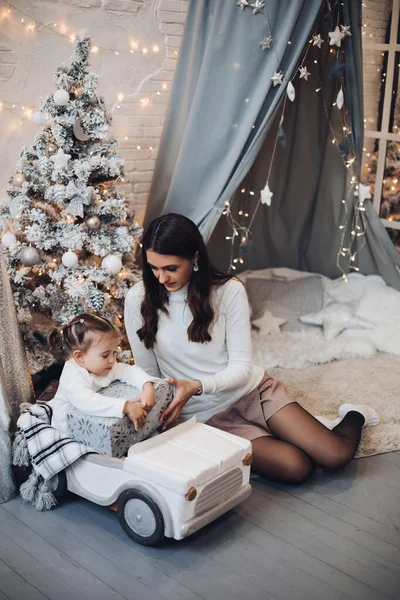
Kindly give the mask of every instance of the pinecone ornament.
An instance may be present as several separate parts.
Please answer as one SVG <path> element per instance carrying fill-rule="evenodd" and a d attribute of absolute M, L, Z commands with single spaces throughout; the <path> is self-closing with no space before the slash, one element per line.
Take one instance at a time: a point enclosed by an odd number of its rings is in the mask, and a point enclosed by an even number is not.
<path fill-rule="evenodd" d="M 101 310 L 105 303 L 105 297 L 103 293 L 99 290 L 95 288 L 93 288 L 90 293 L 88 302 L 90 307 L 94 309 L 95 311 L 99 311 Z"/>
<path fill-rule="evenodd" d="M 53 167 L 53 166 L 50 160 L 46 157 L 41 157 L 38 162 L 38 165 L 40 173 L 45 177 L 50 177 L 52 173 Z"/>

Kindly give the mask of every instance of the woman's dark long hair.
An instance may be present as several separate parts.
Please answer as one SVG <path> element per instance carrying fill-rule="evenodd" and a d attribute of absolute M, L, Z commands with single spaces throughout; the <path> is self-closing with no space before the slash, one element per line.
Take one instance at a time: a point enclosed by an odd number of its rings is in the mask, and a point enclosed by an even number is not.
<path fill-rule="evenodd" d="M 168 314 L 169 295 L 164 285 L 160 284 L 148 264 L 146 251 L 151 250 L 159 254 L 176 256 L 191 260 L 197 255 L 198 271 L 193 271 L 192 276 L 189 282 L 187 301 L 194 319 L 188 328 L 188 339 L 193 342 L 204 343 L 211 341 L 209 327 L 214 317 L 214 311 L 210 298 L 212 287 L 227 282 L 233 276 L 219 272 L 214 268 L 210 262 L 204 241 L 197 226 L 189 219 L 179 214 L 170 213 L 152 221 L 142 239 L 143 276 L 145 295 L 141 307 L 141 312 L 143 319 L 143 326 L 138 333 L 146 348 L 153 348 L 156 341 L 156 336 L 158 329 L 158 311 Z"/>

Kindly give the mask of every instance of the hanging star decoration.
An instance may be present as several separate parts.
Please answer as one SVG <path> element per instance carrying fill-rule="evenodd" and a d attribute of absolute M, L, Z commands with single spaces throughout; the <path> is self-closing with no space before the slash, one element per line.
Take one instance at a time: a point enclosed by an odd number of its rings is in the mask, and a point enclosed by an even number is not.
<path fill-rule="evenodd" d="M 312 36 L 313 46 L 317 46 L 320 50 L 321 48 L 321 46 L 324 41 L 321 36 L 320 34 L 315 35 L 315 34 Z"/>
<path fill-rule="evenodd" d="M 328 34 L 330 38 L 329 45 L 331 46 L 335 45 L 340 48 L 342 39 L 345 37 L 345 34 L 341 32 L 338 26 L 336 26 L 334 31 L 328 33 Z"/>
<path fill-rule="evenodd" d="M 255 15 L 259 13 L 262 13 L 265 6 L 265 2 L 262 0 L 255 0 L 255 3 L 250 5 L 253 9 L 253 15 Z"/>
<path fill-rule="evenodd" d="M 308 81 L 308 77 L 312 74 L 307 70 L 307 67 L 305 66 L 301 66 L 299 70 L 300 74 L 299 76 L 300 80 L 302 78 Z"/>
<path fill-rule="evenodd" d="M 261 198 L 260 200 L 262 204 L 266 204 L 268 206 L 272 205 L 271 204 L 273 194 L 270 189 L 269 186 L 268 182 L 267 182 L 264 188 L 260 193 Z"/>
<path fill-rule="evenodd" d="M 329 69 L 330 74 L 332 77 L 340 79 L 343 73 L 345 67 L 345 63 L 343 63 L 338 59 L 332 63 L 330 64 Z"/>
<path fill-rule="evenodd" d="M 267 49 L 270 49 L 270 46 L 273 40 L 273 39 L 270 35 L 269 37 L 265 37 L 260 43 L 260 45 L 263 51 Z"/>
<path fill-rule="evenodd" d="M 283 73 L 280 71 L 275 71 L 273 76 L 271 78 L 272 83 L 273 81 L 273 86 L 275 87 L 282 84 Z"/>
<path fill-rule="evenodd" d="M 84 205 L 90 205 L 92 198 L 93 188 L 82 185 L 76 185 L 75 181 L 70 181 L 67 186 L 65 194 L 65 198 L 71 200 L 66 210 L 70 214 L 83 218 L 84 215 L 83 208 Z"/>
<path fill-rule="evenodd" d="M 367 186 L 360 183 L 357 190 L 354 193 L 355 196 L 358 196 L 358 201 L 361 206 L 363 205 L 365 200 L 367 199 L 371 199 L 371 186 Z"/>
<path fill-rule="evenodd" d="M 56 154 L 50 157 L 50 159 L 54 164 L 54 168 L 59 169 L 66 168 L 71 157 L 71 155 L 64 153 L 63 149 L 59 148 Z"/>
<path fill-rule="evenodd" d="M 350 26 L 340 25 L 341 32 L 344 36 L 345 37 L 349 36 L 350 37 L 352 35 L 350 30 Z"/>
<path fill-rule="evenodd" d="M 246 1 L 248 0 L 237 0 L 239 1 L 235 4 L 242 10 L 249 6 L 249 2 Z"/>

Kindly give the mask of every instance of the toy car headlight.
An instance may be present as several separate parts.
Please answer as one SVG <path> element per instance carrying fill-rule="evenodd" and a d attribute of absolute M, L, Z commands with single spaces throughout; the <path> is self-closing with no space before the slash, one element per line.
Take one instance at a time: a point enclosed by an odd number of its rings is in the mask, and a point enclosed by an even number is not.
<path fill-rule="evenodd" d="M 195 499 L 197 495 L 197 491 L 196 488 L 192 487 L 191 487 L 185 495 L 186 500 L 191 501 Z"/>
<path fill-rule="evenodd" d="M 247 453 L 242 462 L 244 466 L 250 466 L 252 463 L 252 455 L 251 453 Z"/>

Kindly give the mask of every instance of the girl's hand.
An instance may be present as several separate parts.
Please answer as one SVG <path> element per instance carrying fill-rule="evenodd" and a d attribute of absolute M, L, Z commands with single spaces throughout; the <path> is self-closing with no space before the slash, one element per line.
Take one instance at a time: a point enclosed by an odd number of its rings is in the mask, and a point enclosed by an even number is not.
<path fill-rule="evenodd" d="M 134 423 L 135 430 L 137 431 L 144 426 L 146 420 L 147 414 L 143 407 L 136 403 L 131 401 L 127 401 L 124 407 L 123 414 L 127 415 L 130 420 Z"/>
<path fill-rule="evenodd" d="M 153 407 L 155 403 L 155 392 L 154 385 L 150 382 L 148 382 L 143 385 L 142 391 L 138 399 L 140 399 L 140 404 L 144 410 L 145 410 L 148 414 Z"/>
<path fill-rule="evenodd" d="M 164 419 L 168 417 L 166 421 L 163 423 L 162 430 L 164 430 L 173 422 L 177 419 L 185 404 L 198 390 L 200 386 L 200 381 L 192 381 L 180 379 L 169 378 L 165 381 L 175 387 L 175 395 L 172 401 L 166 410 L 162 413 L 161 418 Z"/>

